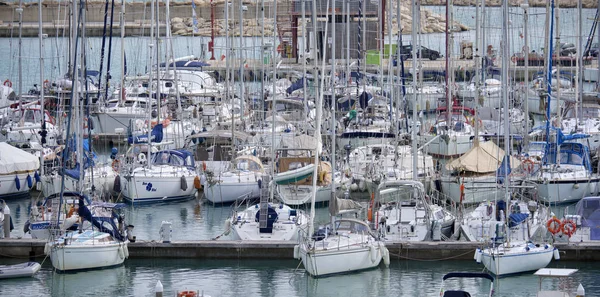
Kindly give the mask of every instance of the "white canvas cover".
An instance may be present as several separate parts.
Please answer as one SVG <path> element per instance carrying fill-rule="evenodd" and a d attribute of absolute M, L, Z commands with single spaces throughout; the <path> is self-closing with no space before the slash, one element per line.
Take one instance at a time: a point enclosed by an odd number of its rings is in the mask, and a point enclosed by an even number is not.
<path fill-rule="evenodd" d="M 446 170 L 464 171 L 478 173 L 489 173 L 496 172 L 502 162 L 505 154 L 503 150 L 499 148 L 496 144 L 491 141 L 482 142 L 474 146 L 467 152 L 457 159 L 454 160 L 446 165 Z M 511 156 L 510 161 L 511 168 L 517 168 L 520 164 L 519 160 Z"/>
<path fill-rule="evenodd" d="M 40 166 L 39 158 L 33 155 L 22 150 L 12 146 L 4 142 L 0 142 L 0 174 L 11 174 L 27 172 L 37 170 Z"/>

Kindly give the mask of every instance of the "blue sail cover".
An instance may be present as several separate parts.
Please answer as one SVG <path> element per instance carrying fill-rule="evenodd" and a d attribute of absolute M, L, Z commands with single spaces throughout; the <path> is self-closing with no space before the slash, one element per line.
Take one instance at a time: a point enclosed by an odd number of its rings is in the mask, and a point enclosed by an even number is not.
<path fill-rule="evenodd" d="M 162 142 L 163 136 L 163 124 L 158 124 L 153 127 L 153 128 L 151 132 L 151 141 L 155 143 L 159 143 Z M 131 135 L 128 138 L 128 142 L 129 144 L 140 143 L 148 143 L 148 136 L 147 132 L 142 134 L 136 135 L 135 136 Z"/>
<path fill-rule="evenodd" d="M 93 217 L 91 212 L 85 204 L 83 199 L 79 199 L 79 207 L 78 212 L 79 216 L 86 220 L 90 222 L 101 232 L 108 233 L 116 239 L 120 241 L 124 241 L 124 237 L 118 232 L 118 228 L 115 224 L 113 218 L 99 217 Z M 109 224 L 111 228 L 104 227 L 104 223 Z"/>
<path fill-rule="evenodd" d="M 497 175 L 497 183 L 499 184 L 503 184 L 506 176 L 510 174 L 511 172 L 510 156 L 506 153 L 501 164 L 497 170 L 496 177 Z"/>
<path fill-rule="evenodd" d="M 509 215 L 509 227 L 514 227 L 525 221 L 528 217 L 529 215 L 525 213 L 513 213 Z"/>
<path fill-rule="evenodd" d="M 178 61 L 170 63 L 169 66 L 171 68 L 175 67 L 176 68 L 199 68 L 209 66 L 211 65 L 207 63 L 202 61 L 194 60 L 189 60 L 187 61 Z M 160 67 L 165 67 L 166 63 L 165 64 L 164 62 L 160 64 Z"/>
<path fill-rule="evenodd" d="M 294 82 L 291 86 L 286 89 L 286 93 L 289 95 L 290 94 L 296 90 L 303 88 L 304 84 L 304 77 L 302 77 Z"/>

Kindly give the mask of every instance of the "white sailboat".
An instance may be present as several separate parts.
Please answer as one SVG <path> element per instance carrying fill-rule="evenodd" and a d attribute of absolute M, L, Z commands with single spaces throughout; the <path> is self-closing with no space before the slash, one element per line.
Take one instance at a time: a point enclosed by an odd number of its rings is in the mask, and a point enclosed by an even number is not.
<path fill-rule="evenodd" d="M 475 257 L 478 262 L 483 262 L 486 269 L 496 276 L 508 275 L 513 274 L 536 270 L 547 266 L 555 254 L 558 255 L 558 251 L 550 244 L 535 244 L 530 241 L 511 241 L 509 236 L 505 238 L 503 225 L 496 226 L 496 232 L 488 248 L 481 249 L 477 249 Z M 511 197 L 509 191 L 510 177 L 510 162 L 508 157 L 510 154 L 509 141 L 505 141 L 503 150 L 507 153 L 503 162 L 505 177 L 504 185 L 505 189 L 504 198 L 510 206 Z M 508 59 L 504 58 L 502 64 L 502 82 L 503 86 L 502 91 L 503 98 L 506 106 L 508 102 Z M 503 33 L 502 40 L 508 40 L 508 26 L 509 22 L 508 13 L 508 2 L 504 0 L 502 5 L 503 27 Z M 504 123 L 504 133 L 505 137 L 509 137 L 509 124 L 506 120 Z M 508 47 L 503 47 L 503 57 L 509 57 Z M 508 117 L 508 109 L 504 109 L 505 120 Z M 507 216 L 506 212 L 500 215 Z M 509 228 L 507 232 L 512 232 Z M 507 223 L 506 218 L 503 222 Z"/>
<path fill-rule="evenodd" d="M 333 219 L 330 227 L 314 234 L 315 202 L 317 188 L 316 186 L 317 180 L 313 178 L 313 191 L 311 203 L 311 212 L 308 232 L 294 249 L 294 255 L 295 259 L 301 259 L 307 273 L 314 277 L 326 276 L 331 274 L 352 272 L 377 267 L 384 258 L 384 263 L 389 264 L 389 252 L 383 243 L 377 240 L 366 222 L 353 219 Z M 317 93 L 317 111 L 315 135 L 315 139 L 321 139 L 321 122 L 324 80 L 324 76 L 321 76 L 321 88 Z M 318 153 L 315 151 L 315 164 L 313 176 L 317 176 L 317 166 L 319 159 Z M 312 13 L 314 25 L 316 19 L 315 12 Z M 325 69 L 325 61 L 323 60 L 321 69 Z M 325 32 L 328 32 L 327 28 L 329 24 L 325 23 Z M 335 217 L 339 213 L 330 213 Z M 315 31 L 317 26 L 313 25 L 313 30 Z M 315 7 L 315 1 L 313 1 L 313 10 Z M 332 194 L 332 199 L 338 200 Z M 335 203 L 330 201 L 330 206 Z M 317 65 L 315 60 L 315 70 Z"/>

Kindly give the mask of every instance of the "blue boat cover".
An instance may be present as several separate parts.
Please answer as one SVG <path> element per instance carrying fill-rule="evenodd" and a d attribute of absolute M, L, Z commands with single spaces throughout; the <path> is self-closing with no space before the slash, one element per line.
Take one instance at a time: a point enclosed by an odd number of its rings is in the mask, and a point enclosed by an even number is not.
<path fill-rule="evenodd" d="M 513 227 L 518 225 L 524 221 L 528 218 L 529 214 L 521 213 L 513 213 L 509 215 L 509 227 Z"/>

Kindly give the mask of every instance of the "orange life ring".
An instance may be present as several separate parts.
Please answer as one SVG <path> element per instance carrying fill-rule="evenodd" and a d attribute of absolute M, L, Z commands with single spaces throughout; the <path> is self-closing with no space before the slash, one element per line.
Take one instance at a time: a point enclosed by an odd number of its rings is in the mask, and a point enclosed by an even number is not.
<path fill-rule="evenodd" d="M 523 161 L 522 166 L 523 170 L 530 174 L 532 173 L 534 168 L 534 164 L 532 160 L 528 159 L 527 159 Z"/>
<path fill-rule="evenodd" d="M 576 224 L 571 220 L 565 220 L 562 222 L 561 229 L 563 234 L 569 237 L 570 237 L 575 233 L 576 229 Z"/>
<path fill-rule="evenodd" d="M 43 88 L 46 89 L 48 89 L 50 86 L 49 80 L 47 79 L 45 80 L 44 80 L 43 84 Z"/>
<path fill-rule="evenodd" d="M 559 233 L 562 229 L 562 223 L 558 218 L 554 217 L 548 221 L 546 225 L 546 226 L 549 232 L 553 234 L 553 235 Z"/>
<path fill-rule="evenodd" d="M 120 168 L 120 161 L 118 159 L 114 159 L 111 165 L 112 168 L 115 172 L 119 172 Z"/>
<path fill-rule="evenodd" d="M 197 292 L 193 291 L 180 291 L 182 292 L 178 292 L 177 296 L 180 297 L 195 297 L 197 296 Z"/>
<path fill-rule="evenodd" d="M 6 79 L 3 83 L 3 85 L 8 87 L 12 88 L 12 82 L 8 79 Z"/>

